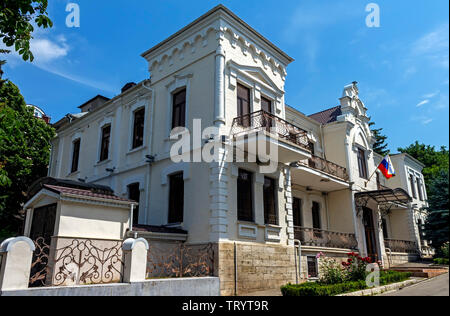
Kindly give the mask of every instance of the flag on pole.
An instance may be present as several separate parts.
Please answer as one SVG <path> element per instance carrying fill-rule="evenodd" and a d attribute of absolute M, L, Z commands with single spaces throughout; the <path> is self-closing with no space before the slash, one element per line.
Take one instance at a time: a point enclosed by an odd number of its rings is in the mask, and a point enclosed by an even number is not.
<path fill-rule="evenodd" d="M 395 172 L 394 167 L 390 158 L 389 155 L 387 155 L 378 167 L 378 168 L 383 174 L 387 179 L 390 179 L 396 175 Z"/>

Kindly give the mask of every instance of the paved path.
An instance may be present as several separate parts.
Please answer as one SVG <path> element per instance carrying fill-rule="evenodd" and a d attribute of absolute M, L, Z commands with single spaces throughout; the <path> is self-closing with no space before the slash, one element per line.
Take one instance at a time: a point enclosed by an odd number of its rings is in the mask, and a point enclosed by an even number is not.
<path fill-rule="evenodd" d="M 386 293 L 379 296 L 449 296 L 449 273 L 442 275 L 430 280 L 422 282 L 418 284 L 405 288 L 402 290 L 391 293 Z"/>

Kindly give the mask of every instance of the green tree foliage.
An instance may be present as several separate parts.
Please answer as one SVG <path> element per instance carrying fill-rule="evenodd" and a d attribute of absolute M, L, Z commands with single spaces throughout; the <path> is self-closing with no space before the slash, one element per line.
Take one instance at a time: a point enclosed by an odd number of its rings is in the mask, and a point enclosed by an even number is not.
<path fill-rule="evenodd" d="M 19 90 L 12 82 L 6 80 L 0 88 L 0 220 L 2 233 L 17 233 L 22 223 L 20 212 L 23 203 L 27 200 L 25 194 L 31 184 L 36 180 L 46 175 L 50 152 L 50 141 L 55 135 L 54 129 L 43 121 L 34 117 L 32 109 L 26 107 L 26 103 Z"/>
<path fill-rule="evenodd" d="M 432 180 L 440 175 L 440 172 L 443 170 L 448 172 L 449 168 L 449 152 L 445 146 L 441 147 L 439 151 L 433 146 L 422 144 L 415 142 L 415 143 L 405 148 L 399 148 L 398 151 L 402 153 L 406 153 L 410 155 L 424 164 L 425 166 L 423 173 L 427 187 L 427 192 L 428 190 L 430 194 L 430 185 Z"/>
<path fill-rule="evenodd" d="M 52 22 L 48 16 L 47 12 L 48 0 L 0 0 L 0 37 L 5 45 L 8 47 L 14 46 L 15 51 L 26 61 L 28 60 L 33 61 L 34 57 L 30 49 L 30 42 L 34 28 L 33 24 L 43 28 L 52 27 Z M 10 52 L 5 50 L 4 49 L 1 53 Z M 0 65 L 0 72 L 1 70 L 1 63 Z"/>
<path fill-rule="evenodd" d="M 383 133 L 382 135 L 383 128 L 375 129 L 374 130 L 375 123 L 370 121 L 369 125 L 373 133 L 376 140 L 376 141 L 373 146 L 373 151 L 383 156 L 387 156 L 390 152 L 388 149 L 387 136 L 386 137 Z"/>
<path fill-rule="evenodd" d="M 445 170 L 441 170 L 436 177 L 431 180 L 429 187 L 429 198 L 428 217 L 425 226 L 425 230 L 428 239 L 432 241 L 432 246 L 436 249 L 440 249 L 445 243 L 449 241 L 449 173 Z"/>

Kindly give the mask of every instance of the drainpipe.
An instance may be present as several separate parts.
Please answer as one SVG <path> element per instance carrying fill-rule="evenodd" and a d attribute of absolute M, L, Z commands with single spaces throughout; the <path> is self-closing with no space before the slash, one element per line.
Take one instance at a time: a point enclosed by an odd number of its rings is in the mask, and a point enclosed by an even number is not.
<path fill-rule="evenodd" d="M 299 284 L 299 279 L 301 279 L 302 268 L 301 259 L 302 245 L 300 240 L 294 240 L 294 252 L 295 252 L 296 248 L 296 245 L 298 245 L 298 265 L 297 262 L 297 258 L 296 254 L 294 253 L 295 262 L 296 278 L 296 284 Z M 298 269 L 298 274 L 297 272 Z"/>
<path fill-rule="evenodd" d="M 149 224 L 148 220 L 149 208 L 150 191 L 151 177 L 151 165 L 150 163 L 148 164 L 145 188 L 145 201 L 146 203 L 145 207 L 144 220 L 146 224 Z M 155 96 L 154 89 L 147 86 L 146 85 L 147 80 L 142 83 L 142 87 L 151 92 L 150 116 L 151 121 L 153 122 L 154 115 Z M 151 138 L 153 134 L 151 130 L 150 130 L 148 142 L 149 144 L 149 153 L 151 156 L 152 147 L 151 149 L 152 144 L 152 140 Z M 151 127 L 153 127 L 153 124 L 151 124 Z"/>
<path fill-rule="evenodd" d="M 133 204 L 131 204 L 130 214 L 129 221 L 129 231 L 132 232 L 133 232 L 133 216 L 135 205 Z"/>

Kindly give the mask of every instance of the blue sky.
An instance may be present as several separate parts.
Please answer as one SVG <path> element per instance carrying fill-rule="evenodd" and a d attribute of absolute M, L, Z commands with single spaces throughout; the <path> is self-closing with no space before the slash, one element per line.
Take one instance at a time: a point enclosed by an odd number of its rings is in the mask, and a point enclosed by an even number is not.
<path fill-rule="evenodd" d="M 361 98 L 369 109 L 369 114 L 388 136 L 390 147 L 394 151 L 400 146 L 406 146 L 416 140 L 436 146 L 449 145 L 449 31 L 448 0 L 421 1 L 331 0 L 316 1 L 230 0 L 218 1 L 194 0 L 189 2 L 172 0 L 157 1 L 131 0 L 126 2 L 117 0 L 49 0 L 49 13 L 55 25 L 51 30 L 38 30 L 31 46 L 36 58 L 33 64 L 23 62 L 13 55 L 8 56 L 4 75 L 19 86 L 28 103 L 39 105 L 56 121 L 66 114 L 77 112 L 77 107 L 98 93 L 110 97 L 117 95 L 123 85 L 130 81 L 141 81 L 149 76 L 146 63 L 140 54 L 169 36 L 219 3 L 225 5 L 296 60 L 289 66 L 286 87 L 286 102 L 305 113 L 311 114 L 336 105 L 345 85 L 355 80 L 359 82 Z M 80 4 L 81 28 L 68 28 L 65 24 L 67 13 L 65 9 L 68 2 Z M 365 21 L 368 13 L 364 10 L 371 1 L 380 6 L 381 28 L 367 28 Z"/>

